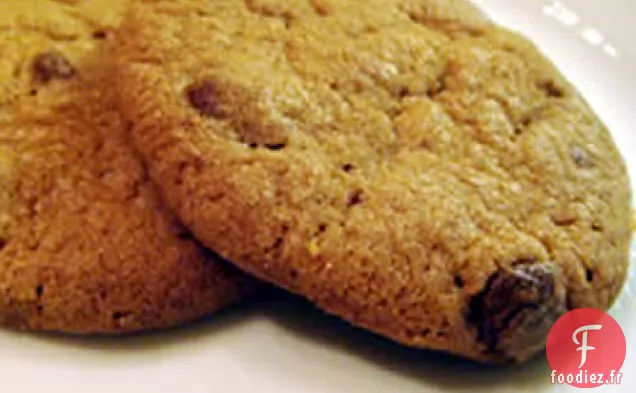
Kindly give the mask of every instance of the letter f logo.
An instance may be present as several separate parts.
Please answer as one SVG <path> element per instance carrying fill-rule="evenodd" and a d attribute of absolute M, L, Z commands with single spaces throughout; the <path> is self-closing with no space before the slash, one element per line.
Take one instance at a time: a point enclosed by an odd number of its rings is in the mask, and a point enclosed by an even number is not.
<path fill-rule="evenodd" d="M 581 362 L 578 368 L 581 369 L 586 362 L 587 351 L 593 350 L 597 349 L 588 345 L 588 331 L 593 330 L 597 330 L 597 331 L 602 329 L 602 325 L 586 325 L 588 326 L 583 326 L 576 330 L 573 334 L 572 338 L 575 344 L 582 345 L 576 349 L 581 352 Z M 582 342 L 579 342 L 577 336 L 582 332 Z"/>

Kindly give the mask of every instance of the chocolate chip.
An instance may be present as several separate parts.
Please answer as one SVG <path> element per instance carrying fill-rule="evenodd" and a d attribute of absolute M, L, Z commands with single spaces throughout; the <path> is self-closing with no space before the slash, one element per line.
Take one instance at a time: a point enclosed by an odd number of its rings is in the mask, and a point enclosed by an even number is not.
<path fill-rule="evenodd" d="M 125 323 L 127 318 L 131 317 L 133 313 L 126 311 L 116 311 L 112 313 L 112 319 L 115 324 L 119 327 L 122 327 Z"/>
<path fill-rule="evenodd" d="M 525 360 L 544 346 L 549 330 L 557 319 L 567 311 L 564 287 L 560 271 L 556 266 L 537 262 L 525 262 L 506 269 L 500 269 L 491 276 L 482 292 L 472 297 L 469 305 L 468 318 L 469 323 L 477 328 L 477 339 L 485 345 L 488 353 L 509 360 Z"/>
<path fill-rule="evenodd" d="M 97 40 L 102 40 L 106 39 L 109 35 L 109 34 L 107 31 L 103 30 L 97 30 L 93 32 L 92 37 Z"/>
<path fill-rule="evenodd" d="M 595 274 L 593 270 L 589 268 L 587 268 L 586 271 L 586 280 L 591 283 L 594 279 Z"/>
<path fill-rule="evenodd" d="M 47 83 L 54 79 L 68 79 L 72 77 L 76 74 L 76 71 L 72 64 L 59 52 L 50 51 L 41 53 L 36 56 L 33 61 L 33 68 L 34 76 L 40 83 Z"/>
<path fill-rule="evenodd" d="M 363 203 L 364 201 L 364 191 L 359 189 L 354 191 L 349 195 L 348 202 L 348 207 L 351 207 L 359 205 Z"/>
<path fill-rule="evenodd" d="M 355 166 L 353 164 L 349 163 L 342 165 L 342 170 L 347 173 L 349 173 L 355 170 Z"/>
<path fill-rule="evenodd" d="M 277 151 L 285 149 L 286 145 L 286 143 L 272 143 L 270 144 L 264 144 L 265 148 L 266 148 L 273 151 Z"/>
<path fill-rule="evenodd" d="M 577 166 L 584 168 L 589 168 L 594 167 L 594 163 L 587 152 L 578 146 L 574 146 L 571 151 L 572 157 Z"/>
<path fill-rule="evenodd" d="M 544 81 L 537 82 L 537 88 L 543 92 L 546 96 L 550 98 L 561 98 L 565 96 L 565 93 L 563 89 L 557 85 L 555 81 L 549 80 Z"/>
<path fill-rule="evenodd" d="M 187 87 L 186 91 L 187 97 L 191 105 L 201 113 L 202 115 L 210 117 L 222 118 L 226 115 L 221 105 L 217 88 L 211 81 L 205 80 L 196 82 Z"/>
<path fill-rule="evenodd" d="M 401 99 L 403 99 L 411 95 L 411 94 L 410 90 L 408 86 L 402 86 L 398 91 L 398 97 Z"/>
<path fill-rule="evenodd" d="M 253 149 L 263 148 L 272 151 L 280 151 L 287 148 L 289 141 L 288 137 L 289 131 L 289 126 L 287 122 L 278 120 L 271 121 L 270 114 L 257 107 L 251 107 L 248 105 L 243 106 L 240 120 L 237 121 L 237 134 L 239 141 Z"/>

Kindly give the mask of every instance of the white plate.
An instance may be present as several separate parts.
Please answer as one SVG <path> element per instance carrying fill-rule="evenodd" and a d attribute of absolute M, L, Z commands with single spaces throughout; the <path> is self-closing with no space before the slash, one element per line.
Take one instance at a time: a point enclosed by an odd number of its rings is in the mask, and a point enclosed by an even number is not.
<path fill-rule="evenodd" d="M 36 336 L 0 331 L 0 393 L 146 393 L 210 393 L 214 392 L 313 393 L 507 392 L 511 391 L 554 392 L 575 389 L 550 385 L 548 363 L 541 358 L 531 364 L 510 370 L 493 370 L 428 352 L 408 350 L 352 329 L 337 321 L 325 318 L 305 305 L 282 298 L 228 312 L 217 318 L 183 329 L 165 333 L 122 339 L 74 339 Z M 497 20 L 530 36 L 568 74 L 615 133 L 615 138 L 629 161 L 632 172 L 636 172 L 636 135 L 636 116 L 630 107 L 636 103 L 636 46 L 636 25 L 632 21 L 636 6 L 634 0 L 564 0 L 560 2 L 541 0 L 478 0 L 481 5 Z M 636 369 L 636 300 L 628 289 L 613 312 L 624 329 L 629 345 L 622 386 L 604 387 L 599 390 L 623 392 L 636 389 L 636 375 L 626 371 Z M 632 284 L 636 289 L 636 279 L 632 273 Z"/>

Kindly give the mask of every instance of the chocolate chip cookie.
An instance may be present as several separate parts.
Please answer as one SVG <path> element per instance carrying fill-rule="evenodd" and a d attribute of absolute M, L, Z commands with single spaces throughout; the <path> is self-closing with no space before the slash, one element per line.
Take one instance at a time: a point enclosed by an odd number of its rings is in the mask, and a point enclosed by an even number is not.
<path fill-rule="evenodd" d="M 253 291 L 255 283 L 201 246 L 164 206 L 158 192 L 149 180 L 141 162 L 127 142 L 128 125 L 120 116 L 113 98 L 111 82 L 103 77 L 102 63 L 97 52 L 98 42 L 108 39 L 112 11 L 121 9 L 122 1 L 25 1 L 1 0 L 0 5 L 0 110 L 3 115 L 0 125 L 0 324 L 23 329 L 78 333 L 114 334 L 175 326 L 201 317 L 239 300 Z"/>
<path fill-rule="evenodd" d="M 357 1 L 313 0 L 256 0 L 234 1 L 146 0 L 135 6 L 122 26 L 116 51 L 119 98 L 133 126 L 132 135 L 154 178 L 186 226 L 206 245 L 250 273 L 305 297 L 327 312 L 409 346 L 444 351 L 485 362 L 524 362 L 542 349 L 551 324 L 567 310 L 580 307 L 609 308 L 625 283 L 630 238 L 631 194 L 626 167 L 606 127 L 575 88 L 528 39 L 490 21 L 468 2 L 433 0 L 379 0 Z"/>

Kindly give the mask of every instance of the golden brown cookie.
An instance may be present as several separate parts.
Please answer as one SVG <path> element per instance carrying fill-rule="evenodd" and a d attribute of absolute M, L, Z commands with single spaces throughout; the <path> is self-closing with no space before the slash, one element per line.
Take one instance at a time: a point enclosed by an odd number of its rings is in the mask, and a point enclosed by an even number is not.
<path fill-rule="evenodd" d="M 118 23 L 129 0 L 35 0 L 23 1 L 1 0 L 0 20 L 0 121 L 10 114 L 10 104 L 20 97 L 29 94 L 35 95 L 38 89 L 56 79 L 65 79 L 76 70 L 61 65 L 54 74 L 43 68 L 50 64 L 45 57 L 36 65 L 33 61 L 36 57 L 51 52 L 59 53 L 69 65 L 75 64 L 85 54 L 102 41 L 108 38 Z"/>
<path fill-rule="evenodd" d="M 103 78 L 99 57 L 93 51 L 106 32 L 101 24 L 89 22 L 95 17 L 108 22 L 108 14 L 124 2 L 102 1 L 67 2 L 1 0 L 0 52 L 2 56 L 1 109 L 5 115 L 0 125 L 0 324 L 23 329 L 79 333 L 121 333 L 175 326 L 201 317 L 239 300 L 254 289 L 252 281 L 201 247 L 164 207 L 158 192 L 149 180 L 143 166 L 126 139 L 128 125 L 118 113 L 112 93 L 112 82 Z"/>
<path fill-rule="evenodd" d="M 133 9 L 120 33 L 118 89 L 138 147 L 178 216 L 202 242 L 252 274 L 302 295 L 326 311 L 357 325 L 411 346 L 445 351 L 486 362 L 523 362 L 542 349 L 551 324 L 568 309 L 583 307 L 609 308 L 625 282 L 630 236 L 631 196 L 626 168 L 610 134 L 578 92 L 526 38 L 493 24 L 467 2 L 434 0 L 256 0 L 234 1 L 146 0 Z"/>

